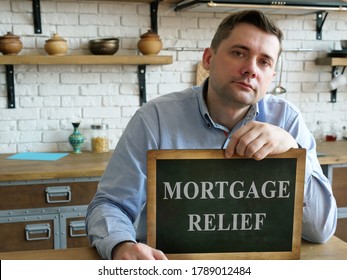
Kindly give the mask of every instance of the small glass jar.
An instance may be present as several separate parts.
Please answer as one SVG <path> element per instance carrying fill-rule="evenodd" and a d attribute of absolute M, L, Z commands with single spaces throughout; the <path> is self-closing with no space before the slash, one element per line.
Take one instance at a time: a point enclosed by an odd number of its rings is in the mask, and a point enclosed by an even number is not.
<path fill-rule="evenodd" d="M 323 131 L 321 122 L 319 121 L 317 121 L 316 131 L 315 129 L 314 134 L 314 136 L 317 143 L 319 142 L 323 142 L 324 140 L 324 135 L 325 135 Z"/>
<path fill-rule="evenodd" d="M 101 153 L 108 152 L 109 150 L 109 142 L 108 129 L 108 125 L 106 124 L 99 124 L 97 125 L 91 125 L 91 151 L 94 153 Z"/>
<path fill-rule="evenodd" d="M 347 130 L 346 126 L 343 126 L 342 138 L 343 140 L 347 140 Z"/>
<path fill-rule="evenodd" d="M 330 142 L 332 141 L 336 141 L 337 139 L 337 135 L 335 131 L 334 124 L 332 123 L 330 127 L 330 130 L 326 133 L 325 137 L 326 141 Z"/>

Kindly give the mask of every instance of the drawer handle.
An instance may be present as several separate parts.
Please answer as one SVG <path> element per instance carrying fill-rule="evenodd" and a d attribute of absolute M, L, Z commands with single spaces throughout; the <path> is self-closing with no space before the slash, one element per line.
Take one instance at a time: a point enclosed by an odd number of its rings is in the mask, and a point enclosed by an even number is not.
<path fill-rule="evenodd" d="M 81 220 L 82 221 L 71 221 L 69 225 L 70 227 L 70 236 L 73 237 L 77 237 L 86 236 L 86 226 L 85 221 Z M 80 232 L 83 231 L 82 233 L 77 233 L 75 232 Z"/>
<path fill-rule="evenodd" d="M 70 202 L 71 200 L 71 191 L 69 186 L 60 186 L 56 187 L 46 187 L 46 201 L 51 204 L 54 203 L 62 203 Z"/>
<path fill-rule="evenodd" d="M 25 227 L 26 235 L 26 239 L 27 241 L 46 240 L 50 239 L 51 235 L 51 231 L 50 224 L 32 224 L 30 225 L 26 225 Z"/>

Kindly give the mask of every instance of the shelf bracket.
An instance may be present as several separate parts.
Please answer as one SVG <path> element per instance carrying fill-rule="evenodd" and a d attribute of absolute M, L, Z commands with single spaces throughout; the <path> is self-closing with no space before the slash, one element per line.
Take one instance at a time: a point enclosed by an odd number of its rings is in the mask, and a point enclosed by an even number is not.
<path fill-rule="evenodd" d="M 151 25 L 151 30 L 157 33 L 158 31 L 158 25 L 157 16 L 159 0 L 157 0 L 150 3 L 150 7 Z"/>
<path fill-rule="evenodd" d="M 5 65 L 6 69 L 6 78 L 7 86 L 8 104 L 8 108 L 11 109 L 15 108 L 15 95 L 14 78 L 14 74 L 13 65 Z"/>
<path fill-rule="evenodd" d="M 343 66 L 342 69 L 341 74 L 338 69 L 339 69 L 339 66 L 333 66 L 332 69 L 332 78 L 334 78 L 340 75 L 343 75 L 345 70 L 346 66 Z M 337 93 L 337 89 L 333 89 L 335 90 L 331 90 L 331 98 L 330 102 L 333 103 L 335 103 L 337 99 L 336 98 Z"/>
<path fill-rule="evenodd" d="M 35 34 L 41 34 L 42 32 L 41 17 L 40 4 L 40 0 L 31 0 L 33 1 L 32 3 L 34 23 L 34 30 Z"/>
<path fill-rule="evenodd" d="M 147 102 L 146 89 L 146 65 L 144 64 L 140 64 L 142 65 L 138 65 L 138 72 L 139 90 L 140 102 L 140 106 Z M 159 2 L 159 0 L 155 0 L 150 3 L 150 9 L 151 27 L 151 31 L 158 33 L 158 22 L 157 17 Z"/>
<path fill-rule="evenodd" d="M 316 13 L 316 39 L 318 40 L 322 40 L 322 30 L 323 26 L 328 14 L 328 12 L 320 11 Z"/>
<path fill-rule="evenodd" d="M 138 74 L 139 88 L 140 102 L 140 106 L 147 102 L 146 91 L 146 65 L 142 64 L 143 65 L 138 65 Z"/>

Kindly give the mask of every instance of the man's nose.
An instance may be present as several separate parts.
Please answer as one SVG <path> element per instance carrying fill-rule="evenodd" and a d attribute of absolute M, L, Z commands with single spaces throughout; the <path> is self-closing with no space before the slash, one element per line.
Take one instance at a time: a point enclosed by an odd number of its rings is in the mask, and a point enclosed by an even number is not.
<path fill-rule="evenodd" d="M 241 71 L 241 74 L 244 76 L 251 78 L 255 78 L 257 76 L 256 71 L 256 62 L 252 60 L 247 60 L 247 61 Z"/>

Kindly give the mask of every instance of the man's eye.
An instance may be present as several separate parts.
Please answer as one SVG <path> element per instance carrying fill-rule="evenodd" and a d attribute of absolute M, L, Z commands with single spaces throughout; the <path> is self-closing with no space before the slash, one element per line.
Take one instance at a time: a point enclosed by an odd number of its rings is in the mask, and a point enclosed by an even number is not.
<path fill-rule="evenodd" d="M 238 51 L 234 51 L 232 52 L 234 56 L 239 57 L 244 57 L 244 54 L 242 52 Z"/>
<path fill-rule="evenodd" d="M 271 66 L 271 62 L 267 60 L 261 60 L 260 63 L 261 65 L 266 66 Z"/>

